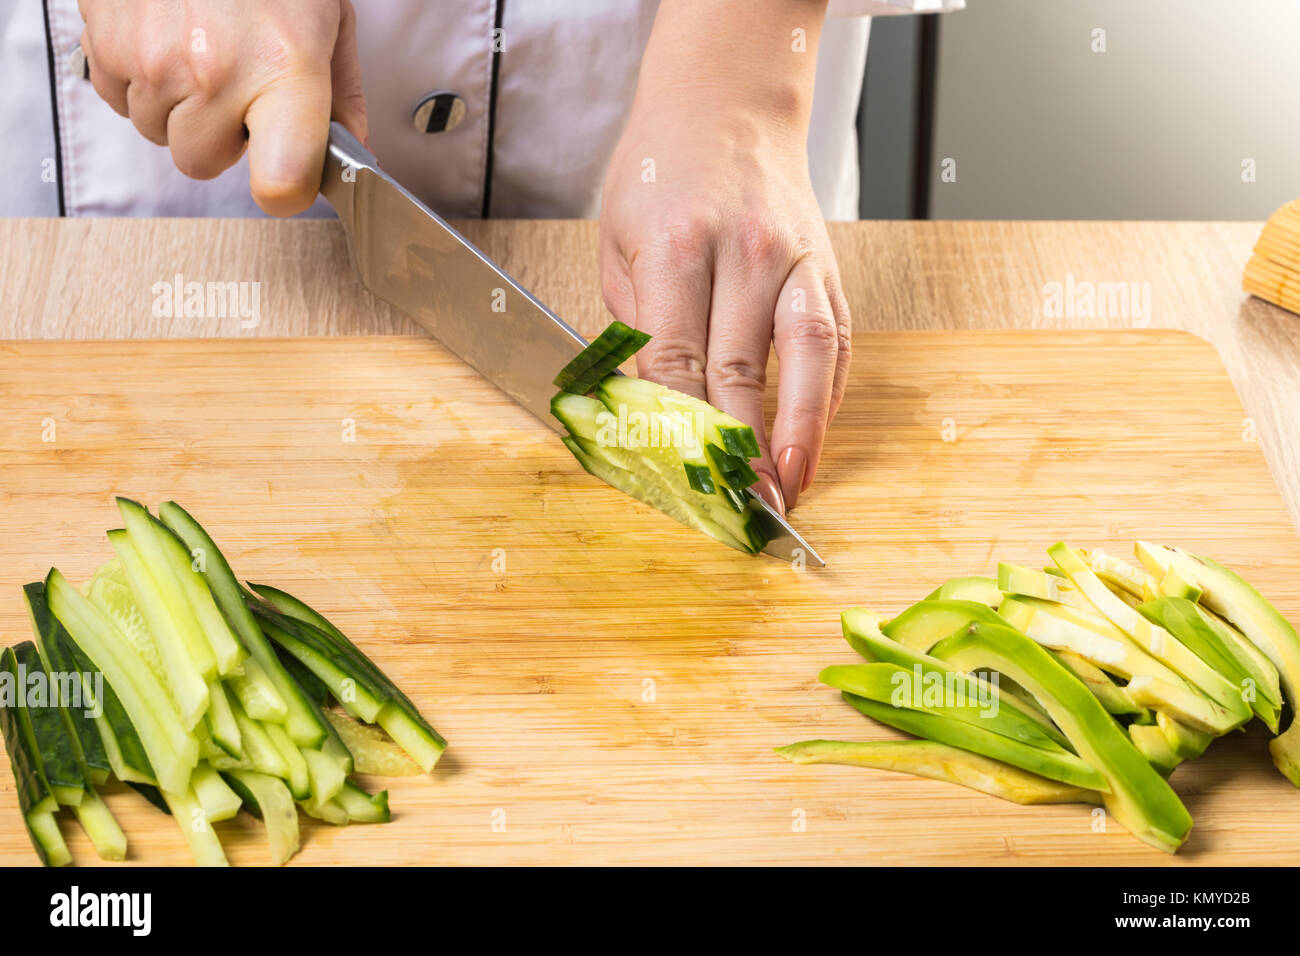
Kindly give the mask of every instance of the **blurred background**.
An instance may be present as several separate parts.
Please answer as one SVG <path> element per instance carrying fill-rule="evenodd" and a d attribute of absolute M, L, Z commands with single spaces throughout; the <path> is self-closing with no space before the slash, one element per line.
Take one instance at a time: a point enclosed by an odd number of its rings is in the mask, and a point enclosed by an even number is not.
<path fill-rule="evenodd" d="M 940 16 L 877 18 L 873 21 L 859 128 L 863 175 L 860 209 L 863 218 L 1260 220 L 1300 194 L 1300 0 L 968 0 L 967 10 Z"/>

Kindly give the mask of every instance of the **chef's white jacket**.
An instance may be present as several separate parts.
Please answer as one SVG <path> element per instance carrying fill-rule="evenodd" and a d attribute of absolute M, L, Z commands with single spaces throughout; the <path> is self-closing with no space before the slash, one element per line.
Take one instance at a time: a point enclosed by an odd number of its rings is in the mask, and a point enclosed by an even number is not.
<path fill-rule="evenodd" d="M 431 207 L 448 217 L 560 218 L 597 216 L 604 171 L 632 102 L 639 63 L 658 6 L 654 0 L 354 0 L 371 146 L 384 168 Z M 190 181 L 173 167 L 169 151 L 140 137 L 129 120 L 117 115 L 70 66 L 83 27 L 76 0 L 0 0 L 0 56 L 7 82 L 0 84 L 0 167 L 6 171 L 0 215 L 155 216 L 261 216 L 249 194 L 246 158 L 211 182 Z M 829 22 L 821 35 L 809 143 L 813 188 L 827 219 L 856 219 L 859 175 L 855 127 L 872 14 L 961 8 L 965 0 L 831 0 Z M 454 127 L 437 133 L 418 132 L 411 117 L 417 104 L 436 90 L 454 93 L 464 104 L 463 119 Z M 321 199 L 309 214 L 332 214 Z"/>

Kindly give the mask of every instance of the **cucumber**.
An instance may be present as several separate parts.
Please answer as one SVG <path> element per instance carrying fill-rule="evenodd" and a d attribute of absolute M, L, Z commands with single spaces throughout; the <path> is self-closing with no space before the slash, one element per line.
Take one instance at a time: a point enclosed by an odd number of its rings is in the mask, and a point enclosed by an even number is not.
<path fill-rule="evenodd" d="M 746 553 L 755 553 L 756 549 L 728 528 L 696 509 L 692 505 L 663 487 L 657 475 L 649 479 L 645 474 L 634 473 L 613 463 L 609 452 L 572 437 L 565 437 L 562 441 L 588 473 L 617 489 L 639 500 L 682 524 L 700 531 L 729 546 Z M 757 518 L 752 521 L 757 531 Z"/>
<path fill-rule="evenodd" d="M 372 795 L 351 781 L 345 781 L 335 800 L 348 816 L 350 823 L 388 823 L 391 819 L 387 791 L 381 791 Z"/>
<path fill-rule="evenodd" d="M 185 793 L 191 772 L 198 761 L 198 741 L 186 731 L 166 689 L 108 617 L 75 589 L 56 569 L 51 569 L 45 583 L 49 606 L 73 640 L 103 674 L 118 696 L 149 757 L 162 790 Z"/>
<path fill-rule="evenodd" d="M 304 757 L 304 753 L 292 741 L 282 726 L 273 724 L 262 724 L 269 739 L 284 761 L 287 771 L 284 777 L 292 794 L 299 799 L 307 796 L 311 788 L 310 764 Z"/>
<path fill-rule="evenodd" d="M 319 706 L 325 706 L 330 700 L 330 691 L 328 686 L 292 654 L 276 645 L 276 653 L 286 670 L 300 686 L 311 701 Z"/>
<path fill-rule="evenodd" d="M 214 681 L 209 686 L 210 707 L 205 719 L 208 731 L 214 742 L 226 753 L 237 758 L 242 755 L 242 740 L 237 722 L 235 721 L 227 689 L 220 682 Z"/>
<path fill-rule="evenodd" d="M 204 645 L 207 661 L 206 665 L 194 656 L 194 635 L 187 637 L 183 634 L 184 625 L 179 622 L 171 606 L 176 598 L 168 596 L 168 587 L 159 584 L 150 572 L 135 542 L 124 530 L 108 531 L 108 538 L 126 573 L 131 593 L 136 601 L 161 656 L 162 672 L 157 675 L 163 679 L 186 730 L 191 730 L 202 718 L 208 707 L 208 682 L 216 676 L 215 660 Z"/>
<path fill-rule="evenodd" d="M 202 574 L 217 604 L 246 650 L 265 670 L 287 707 L 285 726 L 294 743 L 301 747 L 316 747 L 326 738 L 327 730 L 317 708 L 287 673 L 245 604 L 238 582 L 225 558 L 207 533 L 182 507 L 171 500 L 159 506 L 159 514 L 164 523 L 176 533 L 191 553 L 201 556 L 203 567 Z"/>
<path fill-rule="evenodd" d="M 325 711 L 325 715 L 332 725 L 353 760 L 353 766 L 348 772 L 379 776 L 412 776 L 421 772 L 404 750 L 380 730 L 333 711 Z"/>
<path fill-rule="evenodd" d="M 161 548 L 161 554 L 189 606 L 215 660 L 218 674 L 226 676 L 236 673 L 248 654 L 241 645 L 223 616 L 203 578 L 194 567 L 194 559 L 179 536 L 158 519 L 146 511 L 145 515 Z M 163 576 L 163 569 L 158 569 L 159 576 Z"/>
<path fill-rule="evenodd" d="M 633 329 L 616 319 L 591 343 L 562 369 L 553 382 L 556 387 L 567 393 L 586 394 L 600 381 L 616 371 L 618 367 L 649 341 L 651 336 L 644 332 Z"/>
<path fill-rule="evenodd" d="M 98 856 L 102 859 L 112 861 L 125 861 L 128 846 L 126 837 L 107 805 L 93 789 L 87 789 L 82 801 L 74 809 L 74 813 L 82 827 L 87 834 Z"/>
<path fill-rule="evenodd" d="M 74 751 L 86 777 L 95 785 L 102 785 L 107 779 L 112 767 L 93 717 L 94 708 L 82 689 L 83 674 L 64 645 L 67 635 L 48 607 L 43 583 L 37 582 L 24 586 L 24 595 L 33 629 L 37 648 L 52 687 L 58 686 L 61 714 Z M 66 684 L 69 679 L 75 682 L 71 688 Z"/>
<path fill-rule="evenodd" d="M 582 454 L 568 446 L 588 472 L 688 526 L 704 532 L 730 546 L 749 553 L 759 540 L 765 543 L 756 515 L 744 515 L 744 501 L 723 493 L 730 490 L 714 485 L 708 465 L 685 466 L 674 453 L 666 460 L 661 452 L 672 450 L 650 448 L 636 451 L 611 445 L 601 438 L 600 416 L 610 414 L 601 403 L 584 396 L 558 395 L 552 402 L 552 413 L 566 425 L 573 440 L 580 444 Z M 610 477 L 592 470 L 588 460 L 602 461 L 612 468 L 629 474 Z M 709 475 L 707 493 L 691 478 L 692 474 Z"/>
<path fill-rule="evenodd" d="M 0 681 L 11 682 L 13 697 L 0 692 L 0 726 L 15 781 L 18 804 L 34 848 L 42 863 L 47 866 L 62 866 L 71 862 L 71 857 L 54 818 L 58 803 L 42 772 L 39 752 L 23 708 L 18 706 L 17 694 L 22 692 L 18 679 L 17 662 L 12 650 L 7 648 L 0 655 Z"/>
<path fill-rule="evenodd" d="M 285 724 L 289 708 L 271 676 L 258 659 L 250 656 L 242 662 L 242 674 L 226 677 L 226 685 L 235 695 L 250 717 L 257 720 Z M 302 683 L 298 673 L 291 671 L 291 675 L 298 684 Z"/>
<path fill-rule="evenodd" d="M 338 628 L 307 604 L 280 590 L 263 585 L 254 585 L 257 594 L 274 607 L 281 617 L 280 623 L 293 629 L 298 636 L 306 636 L 319 644 L 323 641 L 345 658 L 352 668 L 349 672 L 355 679 L 357 690 L 368 681 L 372 696 L 384 702 L 374 719 L 420 766 L 426 773 L 432 770 L 446 747 L 446 742 L 424 718 L 411 700 Z M 335 657 L 340 666 L 344 666 L 340 658 Z M 347 702 L 339 700 L 346 708 Z"/>
<path fill-rule="evenodd" d="M 106 679 L 60 625 L 59 632 L 51 642 L 60 646 L 61 650 L 73 663 L 71 670 L 81 674 L 83 682 L 83 699 L 89 703 L 89 710 L 96 715 L 92 719 L 112 772 L 119 780 L 133 786 L 146 786 L 156 791 L 156 777 L 140 736 L 131 722 L 118 696 Z"/>
<path fill-rule="evenodd" d="M 197 865 L 205 867 L 229 865 L 215 831 L 209 823 L 198 799 L 192 788 L 187 786 L 179 791 L 162 790 L 162 794 L 186 841 Z"/>
<path fill-rule="evenodd" d="M 283 865 L 296 854 L 300 845 L 298 817 L 296 806 L 290 793 L 282 780 L 256 771 L 234 770 L 223 775 L 231 786 L 241 797 L 246 808 L 262 820 L 266 828 L 273 865 Z"/>
<path fill-rule="evenodd" d="M 148 576 L 161 594 L 163 606 L 175 632 L 175 638 L 186 650 L 206 681 L 219 673 L 215 656 L 195 613 L 182 589 L 170 559 L 175 549 L 166 550 L 163 539 L 157 534 L 148 511 L 141 505 L 129 499 L 118 497 L 117 504 L 125 526 L 126 535 L 135 549 Z M 190 559 L 182 546 L 181 552 L 185 566 L 189 567 Z M 135 578 L 131 577 L 132 588 L 140 598 Z"/>
<path fill-rule="evenodd" d="M 310 781 L 310 801 L 317 805 L 327 803 L 335 797 L 343 787 L 346 777 L 345 772 L 336 760 L 320 751 L 308 749 L 301 752 L 301 756 L 305 761 Z"/>
<path fill-rule="evenodd" d="M 33 643 L 25 641 L 6 650 L 16 662 L 18 678 L 17 692 L 19 696 L 18 705 L 31 729 L 42 772 L 59 805 L 75 807 L 80 804 L 90 783 L 78 758 L 59 706 L 52 701 L 46 670 Z"/>
<path fill-rule="evenodd" d="M 286 760 L 269 736 L 266 727 L 272 725 L 263 725 L 249 718 L 237 701 L 231 701 L 231 709 L 239 728 L 243 745 L 244 758 L 252 769 L 288 780 L 290 769 Z M 225 765 L 217 760 L 214 765 L 221 769 L 225 769 Z"/>
<path fill-rule="evenodd" d="M 237 814 L 242 802 L 239 796 L 207 762 L 201 762 L 191 777 L 191 787 L 207 821 L 213 823 L 232 818 Z"/>
<path fill-rule="evenodd" d="M 290 633 L 291 624 L 278 615 L 273 616 L 258 608 L 255 613 L 264 632 L 277 646 L 292 655 L 328 687 L 331 694 L 351 713 L 372 724 L 386 700 L 376 697 L 368 674 L 364 679 L 352 677 L 353 671 L 345 670 L 349 663 L 341 656 L 333 654 L 331 647 L 318 643 L 313 644 L 303 639 L 304 631 L 296 628 Z"/>

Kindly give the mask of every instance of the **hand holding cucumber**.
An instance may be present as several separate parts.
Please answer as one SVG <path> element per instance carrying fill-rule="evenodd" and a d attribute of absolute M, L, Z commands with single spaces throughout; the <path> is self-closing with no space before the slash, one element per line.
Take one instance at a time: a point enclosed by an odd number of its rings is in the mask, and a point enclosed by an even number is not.
<path fill-rule="evenodd" d="M 331 116 L 365 143 L 368 131 L 356 47 L 356 19 L 350 0 L 240 0 L 233 2 L 156 3 L 149 0 L 80 0 L 85 25 L 81 41 L 96 92 L 152 142 L 169 147 L 176 165 L 187 176 L 210 180 L 234 164 L 248 147 L 251 192 L 260 207 L 270 215 L 292 215 L 310 207 L 318 192 Z"/>
<path fill-rule="evenodd" d="M 712 404 L 754 428 L 763 454 L 753 465 L 761 477 L 753 489 L 779 510 L 793 507 L 815 475 L 826 429 L 842 398 L 849 362 L 850 316 L 809 174 L 806 144 L 816 58 L 818 17 L 796 8 L 774 12 L 771 4 L 667 3 L 661 7 L 645 54 L 632 114 L 608 170 L 602 203 L 600 255 L 605 304 L 619 321 L 655 336 L 638 355 L 638 374 Z M 777 414 L 769 443 L 763 410 L 766 367 L 773 342 L 780 362 Z M 807 51 L 791 51 L 791 28 L 807 30 Z"/>

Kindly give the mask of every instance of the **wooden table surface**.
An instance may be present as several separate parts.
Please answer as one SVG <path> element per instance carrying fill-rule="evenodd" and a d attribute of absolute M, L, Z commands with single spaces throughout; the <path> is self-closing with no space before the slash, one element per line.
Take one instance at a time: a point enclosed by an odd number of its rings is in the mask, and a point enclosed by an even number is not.
<path fill-rule="evenodd" d="M 1260 442 L 1294 522 L 1300 527 L 1300 317 L 1252 299 L 1241 291 L 1241 273 L 1261 227 L 1256 223 L 1072 222 L 878 222 L 832 223 L 831 231 L 856 329 L 1067 328 L 1179 327 L 1214 343 L 1250 417 L 1242 423 L 1242 440 Z M 352 277 L 341 227 L 333 221 L 147 220 L 0 220 L 0 339 L 407 334 L 419 331 L 412 322 L 369 296 Z M 589 334 L 607 322 L 599 291 L 594 221 L 490 221 L 458 224 L 473 241 L 579 330 Z M 179 275 L 187 281 L 257 282 L 261 322 L 253 329 L 241 328 L 238 319 L 154 317 L 154 284 Z M 1045 315 L 1048 283 L 1149 283 L 1149 315 Z"/>

